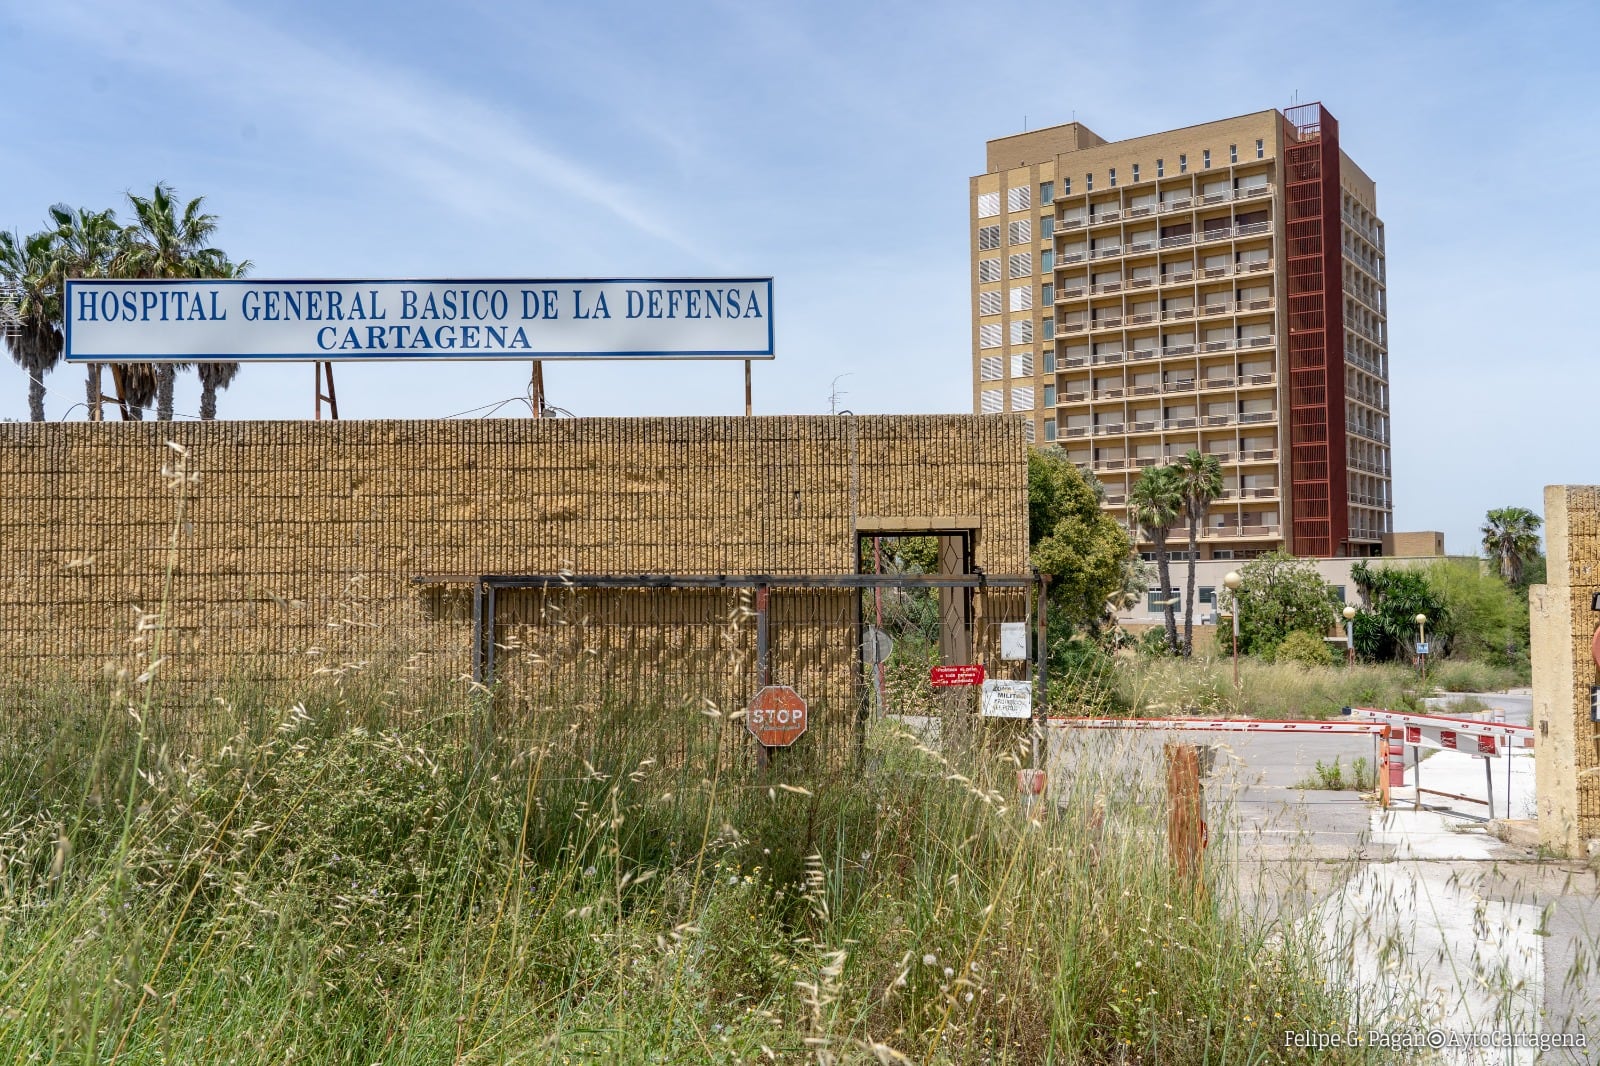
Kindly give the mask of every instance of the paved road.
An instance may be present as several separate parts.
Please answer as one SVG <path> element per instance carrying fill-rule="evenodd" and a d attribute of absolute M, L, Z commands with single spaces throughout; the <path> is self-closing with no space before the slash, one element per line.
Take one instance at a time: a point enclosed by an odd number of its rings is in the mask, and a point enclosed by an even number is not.
<path fill-rule="evenodd" d="M 1323 940 L 1336 976 L 1349 981 L 1369 1008 L 1386 1007 L 1419 1024 L 1454 1031 L 1585 1032 L 1591 1046 L 1583 1051 L 1445 1057 L 1449 1063 L 1600 1063 L 1600 1003 L 1592 990 L 1600 984 L 1600 887 L 1593 871 L 1577 863 L 1549 861 L 1490 837 L 1482 823 L 1399 806 L 1386 812 L 1356 792 L 1298 789 L 1293 786 L 1314 776 L 1317 761 L 1351 769 L 1357 759 L 1373 760 L 1372 740 L 1361 736 L 1182 732 L 1109 732 L 1056 729 L 1051 737 L 1051 783 L 1066 803 L 1093 802 L 1110 792 L 1139 803 L 1165 804 L 1163 743 L 1176 738 L 1220 747 L 1204 786 L 1213 843 L 1207 862 L 1226 864 L 1235 874 L 1240 909 L 1258 920 L 1282 919 L 1299 929 L 1315 929 Z M 1528 722 L 1532 697 L 1514 694 L 1479 694 L 1484 703 L 1505 709 L 1508 722 Z"/>

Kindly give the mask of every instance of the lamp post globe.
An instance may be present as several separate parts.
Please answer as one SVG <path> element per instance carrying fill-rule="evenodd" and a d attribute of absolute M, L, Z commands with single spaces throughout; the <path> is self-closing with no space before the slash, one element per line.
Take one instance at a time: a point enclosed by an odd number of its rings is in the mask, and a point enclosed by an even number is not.
<path fill-rule="evenodd" d="M 1417 661 L 1419 672 L 1419 676 L 1425 678 L 1425 667 L 1426 655 L 1422 648 L 1426 645 L 1425 627 L 1429 617 L 1424 613 L 1418 613 L 1414 619 L 1418 627 L 1418 638 Z"/>
<path fill-rule="evenodd" d="M 1348 605 L 1343 608 L 1341 613 L 1345 621 L 1345 632 L 1347 651 L 1347 664 L 1354 664 L 1353 637 L 1353 620 L 1357 613 L 1355 607 Z"/>

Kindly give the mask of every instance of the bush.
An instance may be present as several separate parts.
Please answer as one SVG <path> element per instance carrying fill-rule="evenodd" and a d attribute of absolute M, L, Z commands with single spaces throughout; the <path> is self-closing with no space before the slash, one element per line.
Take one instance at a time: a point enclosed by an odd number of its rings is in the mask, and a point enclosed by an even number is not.
<path fill-rule="evenodd" d="M 1331 666 L 1335 660 L 1325 640 L 1317 634 L 1302 630 L 1298 630 L 1289 634 L 1277 645 L 1273 652 L 1272 661 L 1278 663 L 1295 663 L 1306 667 Z"/>
<path fill-rule="evenodd" d="M 1241 583 L 1237 592 L 1240 614 L 1240 649 L 1247 653 L 1259 653 L 1274 647 L 1297 629 L 1317 633 L 1331 631 L 1338 616 L 1336 594 L 1310 562 L 1296 559 L 1280 552 L 1271 552 L 1241 566 L 1239 572 Z M 1218 643 L 1231 652 L 1231 636 L 1221 629 Z"/>

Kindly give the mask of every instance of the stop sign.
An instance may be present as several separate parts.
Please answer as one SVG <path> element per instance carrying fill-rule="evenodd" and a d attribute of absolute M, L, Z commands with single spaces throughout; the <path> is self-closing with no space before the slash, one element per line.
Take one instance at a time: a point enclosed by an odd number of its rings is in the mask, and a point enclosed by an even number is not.
<path fill-rule="evenodd" d="M 745 721 L 747 728 L 765 748 L 781 748 L 790 746 L 807 730 L 808 712 L 806 701 L 792 688 L 784 685 L 767 685 L 757 692 L 748 705 Z"/>

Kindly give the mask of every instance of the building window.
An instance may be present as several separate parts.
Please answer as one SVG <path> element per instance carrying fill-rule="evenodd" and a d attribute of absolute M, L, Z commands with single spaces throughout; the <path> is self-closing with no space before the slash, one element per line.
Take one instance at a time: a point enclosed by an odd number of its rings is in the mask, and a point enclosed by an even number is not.
<path fill-rule="evenodd" d="M 1003 374 L 1003 359 L 999 356 L 987 356 L 979 359 L 979 375 L 980 381 L 996 381 L 1001 379 Z"/>
<path fill-rule="evenodd" d="M 1030 219 L 1022 219 L 1008 224 L 1008 243 L 1012 245 L 1029 243 L 1032 239 L 1032 227 Z"/>
<path fill-rule="evenodd" d="M 978 281 L 983 282 L 993 282 L 1000 281 L 1002 276 L 1000 261 L 998 257 L 979 259 L 978 266 Z"/>
<path fill-rule="evenodd" d="M 1000 227 L 996 225 L 979 227 L 978 232 L 978 244 L 979 250 L 992 250 L 1000 247 Z"/>
<path fill-rule="evenodd" d="M 1041 205 L 1052 204 L 1054 197 L 1054 184 L 1052 181 L 1040 182 L 1039 189 L 1039 201 Z"/>
<path fill-rule="evenodd" d="M 1000 314 L 1002 310 L 1002 297 L 999 291 L 980 291 L 978 295 L 978 306 L 980 315 L 993 315 Z"/>
<path fill-rule="evenodd" d="M 1047 442 L 1057 440 L 1057 426 L 1055 418 L 1048 418 L 1044 420 L 1044 438 Z"/>
<path fill-rule="evenodd" d="M 1341 604 L 1346 602 L 1346 587 L 1343 585 L 1334 586 L 1337 599 Z"/>
<path fill-rule="evenodd" d="M 1046 351 L 1043 356 L 1043 367 L 1045 374 L 1054 373 L 1056 369 L 1056 363 L 1054 351 Z M 1043 323 L 1046 328 L 1046 337 L 1048 338 L 1050 334 L 1050 328 L 1053 324 L 1051 320 L 1047 319 Z"/>
<path fill-rule="evenodd" d="M 1164 176 L 1164 160 L 1158 158 L 1156 162 L 1157 176 L 1159 178 Z"/>
<path fill-rule="evenodd" d="M 1011 311 L 1016 312 L 1032 310 L 1032 300 L 1033 290 L 1031 285 L 1011 287 L 1009 300 Z"/>
<path fill-rule="evenodd" d="M 1137 184 L 1140 180 L 1140 164 L 1136 163 L 1132 165 L 1132 181 Z"/>
<path fill-rule="evenodd" d="M 1256 158 L 1259 159 L 1264 158 L 1264 139 L 1257 139 L 1255 143 L 1256 153 Z"/>
<path fill-rule="evenodd" d="M 1010 391 L 1012 412 L 1032 411 L 1034 404 L 1034 391 L 1031 385 L 1022 387 L 1013 387 Z"/>
<path fill-rule="evenodd" d="M 1003 412 L 1004 396 L 1003 390 L 997 388 L 980 392 L 980 412 L 986 414 L 999 413 Z"/>
<path fill-rule="evenodd" d="M 1236 557 L 1233 549 L 1217 549 L 1213 551 L 1212 558 L 1216 560 L 1232 560 Z"/>
<path fill-rule="evenodd" d="M 1040 266 L 1041 272 L 1048 272 L 1053 270 L 1053 250 L 1046 249 L 1040 252 Z M 996 261 L 996 271 L 997 275 L 996 280 L 998 280 L 998 261 Z"/>
<path fill-rule="evenodd" d="M 1054 221 L 1053 216 L 1046 216 L 1040 217 L 1039 224 L 1039 235 L 1041 239 L 1048 239 L 1053 237 Z"/>
<path fill-rule="evenodd" d="M 1054 340 L 1055 321 L 1048 317 L 1042 320 L 1042 339 L 1047 340 Z M 1046 356 L 1047 369 L 1053 372 L 1054 368 L 1053 363 L 1054 358 L 1052 354 Z"/>
<path fill-rule="evenodd" d="M 999 323 L 979 325 L 979 347 L 984 349 L 991 348 L 1000 348 L 1002 341 L 1002 328 Z"/>
<path fill-rule="evenodd" d="M 1109 187 L 1115 188 L 1117 184 L 1116 168 L 1109 168 Z"/>
<path fill-rule="evenodd" d="M 1171 588 L 1164 597 L 1158 588 L 1147 589 L 1147 610 L 1151 613 L 1163 613 L 1166 600 L 1181 601 L 1180 590 Z M 1181 602 L 1174 602 L 1175 609 L 1181 606 Z"/>
<path fill-rule="evenodd" d="M 1031 344 L 1034 338 L 1033 323 L 1031 319 L 1024 319 L 1020 320 L 1012 320 L 1010 324 L 1010 340 L 1013 345 L 1020 344 Z"/>
<path fill-rule="evenodd" d="M 1010 376 L 1014 378 L 1032 378 L 1034 374 L 1034 358 L 1032 352 L 1023 352 L 1010 356 Z"/>
<path fill-rule="evenodd" d="M 1043 404 L 1045 408 L 1050 409 L 1056 407 L 1056 387 L 1053 385 L 1045 385 L 1043 388 Z"/>
<path fill-rule="evenodd" d="M 1203 150 L 1203 169 L 1209 169 L 1211 165 L 1211 154 L 1209 149 Z"/>
<path fill-rule="evenodd" d="M 1187 169 L 1187 158 L 1186 154 L 1180 154 L 1179 159 L 1179 173 L 1185 173 Z"/>
<path fill-rule="evenodd" d="M 1063 187 L 1062 192 L 1064 196 L 1070 196 L 1072 191 L 1070 176 L 1062 180 Z"/>
<path fill-rule="evenodd" d="M 979 218 L 986 218 L 995 216 L 1000 213 L 1000 194 L 996 192 L 978 194 L 977 213 Z"/>
<path fill-rule="evenodd" d="M 1086 175 L 1086 180 L 1085 185 L 1086 191 L 1093 191 L 1093 175 L 1091 173 Z"/>
<path fill-rule="evenodd" d="M 1200 604 L 1216 604 L 1215 586 L 1200 586 L 1197 590 L 1197 602 Z"/>
<path fill-rule="evenodd" d="M 1237 164 L 1238 160 L 1237 144 L 1230 144 L 1230 163 Z"/>
<path fill-rule="evenodd" d="M 1036 436 L 1036 430 L 1035 423 L 1030 420 L 1024 424 L 1024 431 L 1025 441 L 1030 444 L 1035 442 Z"/>
<path fill-rule="evenodd" d="M 1049 307 L 1053 302 L 1053 283 L 1046 283 L 1040 285 L 1040 302 L 1042 307 Z"/>
<path fill-rule="evenodd" d="M 1024 278 L 1032 275 L 1032 253 L 1024 252 L 1022 253 L 1014 253 L 1008 256 L 1009 278 L 1014 279 Z"/>
<path fill-rule="evenodd" d="M 1028 210 L 1031 206 L 1031 187 L 1027 186 L 1009 188 L 1007 196 L 1007 210 L 1013 212 Z"/>

